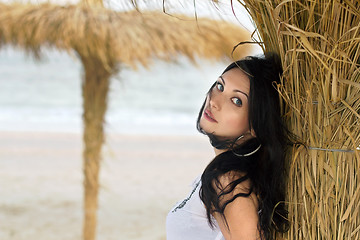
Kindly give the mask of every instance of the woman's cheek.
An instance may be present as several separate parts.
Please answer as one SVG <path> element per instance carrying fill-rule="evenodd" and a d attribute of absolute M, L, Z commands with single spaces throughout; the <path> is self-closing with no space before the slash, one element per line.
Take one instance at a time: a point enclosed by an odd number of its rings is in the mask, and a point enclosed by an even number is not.
<path fill-rule="evenodd" d="M 230 115 L 227 119 L 226 124 L 228 132 L 234 135 L 234 136 L 238 136 L 246 132 L 249 128 L 249 126 L 247 118 L 242 115 L 235 114 L 231 116 Z"/>

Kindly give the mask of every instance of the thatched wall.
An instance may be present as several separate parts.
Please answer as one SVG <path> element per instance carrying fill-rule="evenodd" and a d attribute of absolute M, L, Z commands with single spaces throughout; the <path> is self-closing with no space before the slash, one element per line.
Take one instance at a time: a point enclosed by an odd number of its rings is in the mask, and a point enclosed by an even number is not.
<path fill-rule="evenodd" d="M 355 0 L 341 1 L 337 0 L 294 0 L 290 1 L 270 0 L 244 0 L 246 6 L 256 24 L 265 49 L 280 53 L 285 71 L 283 81 L 279 89 L 289 107 L 284 113 L 290 128 L 304 143 L 307 148 L 301 147 L 295 149 L 289 160 L 288 203 L 290 214 L 291 228 L 286 239 L 360 239 L 360 153 L 358 149 L 360 140 L 360 2 Z"/>

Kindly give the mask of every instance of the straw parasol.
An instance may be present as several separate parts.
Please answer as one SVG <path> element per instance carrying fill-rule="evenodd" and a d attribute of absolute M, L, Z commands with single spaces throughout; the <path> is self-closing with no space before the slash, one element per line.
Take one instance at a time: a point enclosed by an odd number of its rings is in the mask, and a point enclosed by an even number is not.
<path fill-rule="evenodd" d="M 360 239 L 360 115 L 360 2 L 356 0 L 339 1 L 335 0 L 290 0 L 286 1 L 276 0 L 244 0 L 243 4 L 255 22 L 264 49 L 277 52 L 281 55 L 284 71 L 284 79 L 278 87 L 283 99 L 290 107 L 283 111 L 292 132 L 299 136 L 305 146 L 294 148 L 289 161 L 288 202 L 291 227 L 286 237 L 291 240 L 300 239 Z"/>
<path fill-rule="evenodd" d="M 50 47 L 76 53 L 83 65 L 83 79 L 82 83 L 84 132 L 83 137 L 84 144 L 83 157 L 84 179 L 84 224 L 83 231 L 84 239 L 89 240 L 95 239 L 97 199 L 99 185 L 98 181 L 102 146 L 105 138 L 103 128 L 105 112 L 106 112 L 110 77 L 117 73 L 120 67 L 125 66 L 136 68 L 138 63 L 148 67 L 154 57 L 168 61 L 175 60 L 180 53 L 195 62 L 197 56 L 212 59 L 223 59 L 230 56 L 234 45 L 239 42 L 249 39 L 249 33 L 242 29 L 228 23 L 206 19 L 199 19 L 195 20 L 182 16 L 172 17 L 162 13 L 133 11 L 125 12 L 116 12 L 104 8 L 101 0 L 83 1 L 82 4 L 62 6 L 47 4 L 36 5 L 15 3 L 9 4 L 0 3 L 0 45 L 11 45 L 22 48 L 38 57 L 41 57 L 41 48 Z M 249 49 L 241 49 L 234 55 L 245 54 Z"/>

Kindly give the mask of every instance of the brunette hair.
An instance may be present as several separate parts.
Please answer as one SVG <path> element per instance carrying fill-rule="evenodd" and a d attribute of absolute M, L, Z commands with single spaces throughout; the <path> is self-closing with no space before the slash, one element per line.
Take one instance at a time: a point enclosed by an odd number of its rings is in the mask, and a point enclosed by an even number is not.
<path fill-rule="evenodd" d="M 209 224 L 214 227 L 211 213 L 218 212 L 226 220 L 224 213 L 226 206 L 238 197 L 248 197 L 253 192 L 258 196 L 259 208 L 259 231 L 262 239 L 270 240 L 276 238 L 276 232 L 286 232 L 289 227 L 285 202 L 285 188 L 286 184 L 285 165 L 286 150 L 293 142 L 293 136 L 287 129 L 282 120 L 279 95 L 275 85 L 279 83 L 282 72 L 281 62 L 279 56 L 273 53 L 268 53 L 260 57 L 250 56 L 229 65 L 223 73 L 235 68 L 240 68 L 248 77 L 250 81 L 249 106 L 249 126 L 255 133 L 256 137 L 249 140 L 240 145 L 235 145 L 236 139 L 219 140 L 213 133 L 207 133 L 200 127 L 200 120 L 205 104 L 201 108 L 197 121 L 197 127 L 200 132 L 209 136 L 212 145 L 216 148 L 229 150 L 215 157 L 204 171 L 201 178 L 202 184 L 200 191 L 200 197 L 206 208 Z M 220 202 L 220 198 L 232 192 L 236 186 L 248 179 L 252 183 L 247 192 L 237 194 L 225 202 Z M 227 187 L 220 189 L 215 189 L 220 183 L 219 178 L 227 173 L 241 173 L 238 178 L 230 183 Z M 214 86 L 210 88 L 209 94 Z M 250 152 L 254 154 L 245 154 Z"/>

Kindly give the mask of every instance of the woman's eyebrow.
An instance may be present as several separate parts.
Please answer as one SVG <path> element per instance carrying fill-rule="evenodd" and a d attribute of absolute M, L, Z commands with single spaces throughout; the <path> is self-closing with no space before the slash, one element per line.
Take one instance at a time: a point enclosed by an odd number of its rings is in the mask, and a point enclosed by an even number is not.
<path fill-rule="evenodd" d="M 247 98 L 249 98 L 247 94 L 244 92 L 236 89 L 232 91 L 237 92 L 244 94 Z M 222 81 L 224 85 L 225 87 L 225 84 L 226 86 L 225 81 L 222 76 L 219 76 L 219 77 Z"/>
<path fill-rule="evenodd" d="M 247 94 L 239 90 L 236 89 L 232 91 L 237 92 L 244 94 L 247 98 L 249 98 Z"/>

